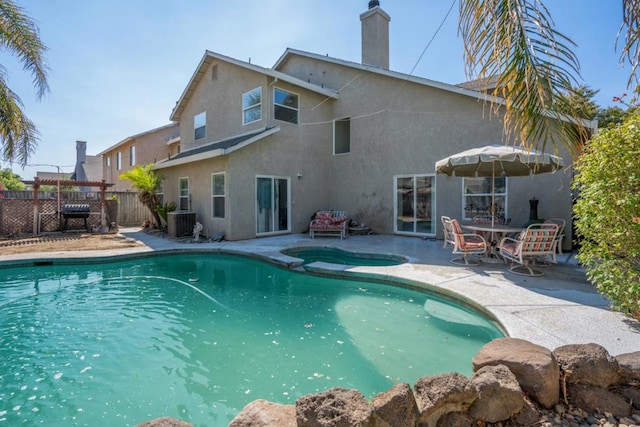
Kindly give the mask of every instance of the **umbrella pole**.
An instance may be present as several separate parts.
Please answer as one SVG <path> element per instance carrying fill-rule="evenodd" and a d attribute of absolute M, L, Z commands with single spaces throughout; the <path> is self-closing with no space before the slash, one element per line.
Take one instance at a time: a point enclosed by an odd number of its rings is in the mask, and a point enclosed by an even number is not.
<path fill-rule="evenodd" d="M 491 222 L 492 228 L 494 227 L 495 215 L 495 161 L 496 160 L 492 161 L 492 194 L 491 215 Z M 493 235 L 492 238 L 493 240 Z"/>

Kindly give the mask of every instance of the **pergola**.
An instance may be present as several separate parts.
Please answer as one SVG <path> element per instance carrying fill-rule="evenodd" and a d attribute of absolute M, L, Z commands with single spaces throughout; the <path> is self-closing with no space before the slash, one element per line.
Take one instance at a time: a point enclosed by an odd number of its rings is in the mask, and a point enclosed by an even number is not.
<path fill-rule="evenodd" d="M 100 190 L 101 224 L 104 224 L 106 219 L 105 209 L 106 195 L 105 195 L 107 187 L 111 187 L 115 184 L 108 183 L 104 180 L 100 181 L 78 181 L 70 180 L 48 179 L 42 179 L 35 177 L 34 181 L 23 181 L 25 184 L 32 185 L 33 191 L 33 202 L 34 216 L 33 233 L 38 235 L 38 217 L 39 213 L 38 192 L 42 185 L 57 186 L 57 209 L 58 223 L 60 223 L 61 209 L 60 189 L 65 186 L 72 187 L 98 187 Z"/>

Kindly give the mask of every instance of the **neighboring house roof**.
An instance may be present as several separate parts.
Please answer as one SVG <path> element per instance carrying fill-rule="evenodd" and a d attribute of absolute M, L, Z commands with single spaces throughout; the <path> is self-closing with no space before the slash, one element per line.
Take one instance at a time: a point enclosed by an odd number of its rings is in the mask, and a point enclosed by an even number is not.
<path fill-rule="evenodd" d="M 280 126 L 266 128 L 259 131 L 233 137 L 200 146 L 183 152 L 170 159 L 156 163 L 152 169 L 160 169 L 170 167 L 225 155 L 255 142 L 280 131 Z"/>
<path fill-rule="evenodd" d="M 181 114 L 198 84 L 203 77 L 209 65 L 216 60 L 224 61 L 255 72 L 278 79 L 320 94 L 329 98 L 338 99 L 339 97 L 336 91 L 324 88 L 280 72 L 275 70 L 258 66 L 213 52 L 207 50 L 203 56 L 195 71 L 172 112 L 170 118 L 173 121 L 179 121 Z"/>
<path fill-rule="evenodd" d="M 108 152 L 113 150 L 133 140 L 152 133 L 160 131 L 167 128 L 174 127 L 179 127 L 179 123 L 171 123 L 166 125 L 165 125 L 149 130 L 128 137 L 119 142 L 114 145 L 109 147 L 98 154 L 98 156 L 101 156 Z"/>

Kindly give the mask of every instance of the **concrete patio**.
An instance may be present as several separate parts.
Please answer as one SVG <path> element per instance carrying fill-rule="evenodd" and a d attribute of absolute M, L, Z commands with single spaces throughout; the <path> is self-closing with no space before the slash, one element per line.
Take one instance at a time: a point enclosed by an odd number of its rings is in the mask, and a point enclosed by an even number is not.
<path fill-rule="evenodd" d="M 450 249 L 442 249 L 442 241 L 386 235 L 351 236 L 344 240 L 329 237 L 310 239 L 306 233 L 230 242 L 226 241 L 193 243 L 144 232 L 137 228 L 120 229 L 122 235 L 143 243 L 142 247 L 112 251 L 72 252 L 4 256 L 6 262 L 20 264 L 29 259 L 96 257 L 127 255 L 152 251 L 172 251 L 186 249 L 225 251 L 258 255 L 282 264 L 290 263 L 295 260 L 280 253 L 283 248 L 311 246 L 329 246 L 356 252 L 402 255 L 410 259 L 409 263 L 388 267 L 357 267 L 318 263 L 311 265 L 326 273 L 367 278 L 373 274 L 382 279 L 396 279 L 458 297 L 474 305 L 482 307 L 497 319 L 509 336 L 525 339 L 551 349 L 567 344 L 598 342 L 614 355 L 640 350 L 640 322 L 610 310 L 608 301 L 596 292 L 586 279 L 585 270 L 577 265 L 573 254 L 560 255 L 557 264 L 545 269 L 543 277 L 524 277 L 508 272 L 506 263 L 484 263 L 476 267 L 462 267 L 449 262 L 453 257 Z"/>

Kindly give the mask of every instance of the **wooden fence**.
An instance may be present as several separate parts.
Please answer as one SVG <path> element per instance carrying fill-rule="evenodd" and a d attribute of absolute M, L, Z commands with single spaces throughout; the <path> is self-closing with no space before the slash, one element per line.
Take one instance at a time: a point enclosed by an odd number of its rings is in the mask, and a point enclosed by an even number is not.
<path fill-rule="evenodd" d="M 0 235 L 32 234 L 35 228 L 42 232 L 54 231 L 60 228 L 58 199 L 56 191 L 42 191 L 38 193 L 38 218 L 34 218 L 33 191 L 1 191 L 0 196 Z M 118 226 L 138 226 L 151 216 L 147 208 L 139 200 L 136 192 L 107 192 L 106 219 L 108 223 L 116 222 Z M 92 213 L 88 221 L 91 226 L 100 225 L 100 192 L 86 192 L 61 191 L 60 196 L 60 204 L 71 202 L 89 204 Z M 82 219 L 71 219 L 68 226 L 76 228 L 75 224 L 83 224 Z"/>

